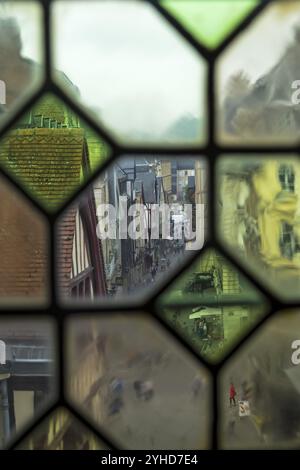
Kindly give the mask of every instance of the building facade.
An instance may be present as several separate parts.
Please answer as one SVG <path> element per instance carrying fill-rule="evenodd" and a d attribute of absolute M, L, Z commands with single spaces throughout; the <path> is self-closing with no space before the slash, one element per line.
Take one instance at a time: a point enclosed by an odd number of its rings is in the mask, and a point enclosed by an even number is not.
<path fill-rule="evenodd" d="M 253 163 L 235 167 L 230 163 L 223 165 L 220 177 L 220 209 L 222 232 L 224 241 L 237 250 L 240 255 L 246 261 L 262 270 L 270 281 L 283 287 L 289 285 L 290 289 L 297 289 L 299 285 L 300 255 L 300 210 L 299 199 L 300 167 L 296 161 L 277 161 L 271 159 L 267 160 L 257 160 Z"/>

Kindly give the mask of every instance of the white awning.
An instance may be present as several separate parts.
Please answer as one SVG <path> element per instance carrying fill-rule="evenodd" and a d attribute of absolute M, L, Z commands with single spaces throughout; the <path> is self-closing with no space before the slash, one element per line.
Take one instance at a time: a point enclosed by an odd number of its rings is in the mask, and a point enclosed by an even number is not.
<path fill-rule="evenodd" d="M 217 308 L 214 308 L 207 307 L 200 309 L 197 311 L 189 315 L 189 319 L 201 318 L 201 317 L 213 315 L 220 315 L 222 314 L 222 310 Z"/>

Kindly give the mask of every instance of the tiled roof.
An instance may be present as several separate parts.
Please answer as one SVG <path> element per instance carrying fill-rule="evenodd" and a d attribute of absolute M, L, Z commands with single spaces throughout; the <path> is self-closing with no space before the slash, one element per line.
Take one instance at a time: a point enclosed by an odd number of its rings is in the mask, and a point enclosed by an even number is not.
<path fill-rule="evenodd" d="M 34 106 L 29 114 L 25 115 L 18 124 L 19 128 L 10 131 L 2 140 L 0 144 L 0 163 L 43 207 L 50 211 L 55 211 L 79 188 L 83 178 L 82 169 L 89 158 L 92 171 L 108 156 L 108 148 L 97 135 L 82 128 L 78 127 L 79 123 L 75 115 L 58 99 L 48 94 Z M 64 292 L 69 291 L 72 262 L 72 252 L 75 224 L 76 208 L 71 208 L 64 215 L 58 231 L 58 244 L 60 251 L 58 258 L 58 282 Z M 38 115 L 53 120 L 67 127 L 60 128 L 32 127 L 34 118 Z M 32 259 L 28 258 L 24 263 L 23 270 L 24 283 L 28 287 L 27 280 L 29 276 L 35 286 L 35 272 L 31 266 Z M 98 259 L 102 259 L 101 244 L 97 244 L 97 251 Z M 44 260 L 44 253 L 40 252 L 40 257 Z M 88 147 L 88 155 L 86 155 L 86 142 Z M 46 122 L 41 119 L 41 123 Z M 37 263 L 37 259 L 33 262 Z"/>
<path fill-rule="evenodd" d="M 84 144 L 84 129 L 78 128 L 46 129 L 42 128 L 12 130 L 2 141 L 0 147 L 0 162 L 28 191 L 35 198 L 46 208 L 52 211 L 57 209 L 79 186 Z"/>
<path fill-rule="evenodd" d="M 1 222 L 0 231 L 0 290 L 1 302 L 5 299 L 14 301 L 29 297 L 32 303 L 34 300 L 46 302 L 47 298 L 47 286 L 46 288 L 48 254 L 47 253 L 47 227 L 38 213 L 34 211 L 31 207 L 20 195 L 16 193 L 14 187 L 1 178 L 0 183 L 0 218 Z"/>
<path fill-rule="evenodd" d="M 87 143 L 89 166 L 92 174 L 109 156 L 109 148 L 103 140 L 91 129 L 81 124 L 77 115 L 58 98 L 51 94 L 46 94 L 26 113 L 21 117 L 15 128 L 7 134 L 0 144 L 0 162 L 26 189 L 32 195 L 47 209 L 51 211 L 55 210 L 83 183 L 84 179 L 90 175 L 83 172 L 83 149 Z"/>

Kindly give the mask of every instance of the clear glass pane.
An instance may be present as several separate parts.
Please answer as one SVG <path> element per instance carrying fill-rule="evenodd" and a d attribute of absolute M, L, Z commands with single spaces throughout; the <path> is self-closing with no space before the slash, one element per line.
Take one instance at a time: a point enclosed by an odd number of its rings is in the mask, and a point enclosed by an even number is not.
<path fill-rule="evenodd" d="M 244 143 L 259 144 L 266 143 L 271 144 L 275 142 L 287 145 L 299 139 L 299 80 L 300 72 L 298 56 L 299 44 L 299 21 L 300 5 L 298 1 L 288 1 L 281 2 L 272 2 L 256 20 L 227 48 L 218 61 L 217 88 L 219 99 L 219 136 L 225 143 Z"/>
<path fill-rule="evenodd" d="M 42 28 L 43 24 L 42 12 L 39 2 L 27 1 L 29 2 L 13 1 L 2 1 L 0 7 L 0 55 L 1 59 L 0 82 L 0 126 L 23 104 L 25 100 L 31 96 L 41 83 L 43 76 L 43 63 Z"/>
<path fill-rule="evenodd" d="M 0 447 L 9 446 L 13 438 L 17 437 L 43 413 L 53 402 L 56 398 L 57 389 L 56 376 L 57 372 L 56 353 L 56 333 L 53 322 L 48 318 L 18 317 L 7 316 L 0 318 Z"/>
<path fill-rule="evenodd" d="M 208 447 L 210 438 L 210 375 L 188 355 L 146 315 L 124 315 L 111 313 L 107 315 L 88 317 L 73 317 L 69 324 L 67 375 L 68 396 L 79 409 L 120 446 L 131 449 L 203 449 Z"/>
<path fill-rule="evenodd" d="M 88 178 L 102 165 L 109 156 L 110 150 L 104 141 L 87 126 L 77 115 L 55 96 L 51 94 L 46 94 L 27 112 L 3 138 L 0 143 L 0 166 L 7 170 L 25 190 L 47 210 L 52 212 L 58 209 L 80 186 Z"/>
<path fill-rule="evenodd" d="M 260 449 L 276 449 L 299 448 L 300 440 L 300 324 L 300 310 L 291 310 L 278 313 L 264 324 L 247 342 L 245 346 L 241 347 L 230 362 L 223 368 L 220 378 L 220 394 L 219 398 L 222 412 L 219 433 L 221 448 Z"/>
<path fill-rule="evenodd" d="M 245 265 L 261 282 L 273 291 L 275 295 L 287 301 L 299 298 L 300 276 L 300 243 L 299 220 L 300 165 L 298 157 L 283 156 L 264 158 L 253 155 L 247 157 L 243 155 L 239 158 L 221 157 L 218 166 L 218 186 L 219 236 L 222 242 L 232 251 L 232 255 Z"/>
<path fill-rule="evenodd" d="M 220 361 L 267 312 L 268 306 L 265 298 L 240 274 L 238 270 L 234 267 L 220 254 L 214 250 L 207 250 L 195 262 L 160 295 L 156 304 L 157 312 L 203 357 L 207 360 L 214 363 Z"/>
<path fill-rule="evenodd" d="M 34 429 L 16 448 L 16 450 L 103 450 L 106 448 L 95 435 L 66 409 L 62 408 L 59 408 Z"/>
<path fill-rule="evenodd" d="M 139 143 L 187 144 L 194 145 L 206 139 L 205 94 L 206 63 L 173 28 L 147 3 L 134 0 L 128 1 L 123 0 L 106 2 L 98 1 L 71 2 L 63 1 L 53 2 L 53 39 L 54 65 L 65 73 L 78 88 L 81 96 L 73 92 L 72 96 L 87 107 L 93 118 L 104 124 L 118 139 L 130 144 Z M 65 84 L 59 77 L 55 77 L 63 88 Z"/>
<path fill-rule="evenodd" d="M 197 250 L 202 248 L 206 232 L 208 209 L 207 193 L 208 187 L 207 167 L 204 160 L 186 156 L 181 159 L 152 157 L 146 158 L 138 157 L 125 157 L 112 164 L 78 199 L 60 218 L 57 225 L 57 248 L 58 258 L 57 265 L 58 287 L 61 299 L 65 302 L 103 302 L 140 302 L 160 287 L 175 270 Z"/>
<path fill-rule="evenodd" d="M 160 0 L 161 5 L 177 19 L 193 36 L 207 47 L 214 48 L 218 46 L 239 24 L 253 9 L 258 4 L 258 0 L 202 0 L 198 1 L 192 0 Z"/>
<path fill-rule="evenodd" d="M 0 234 L 0 306 L 23 306 L 28 305 L 45 307 L 48 302 L 49 290 L 48 265 L 49 261 L 48 242 L 48 224 L 43 216 L 17 191 L 15 187 L 1 176 L 0 181 L 0 219 L 2 223 Z"/>

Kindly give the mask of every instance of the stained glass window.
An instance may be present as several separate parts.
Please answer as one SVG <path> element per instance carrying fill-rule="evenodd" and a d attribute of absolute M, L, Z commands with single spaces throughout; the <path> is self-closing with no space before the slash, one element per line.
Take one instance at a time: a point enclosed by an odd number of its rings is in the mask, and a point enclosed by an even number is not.
<path fill-rule="evenodd" d="M 300 2 L 295 0 L 270 1 L 246 0 L 118 0 L 114 1 L 0 1 L 0 448 L 11 449 L 251 449 L 300 448 L 300 316 L 299 307 L 300 240 L 299 87 Z"/>

